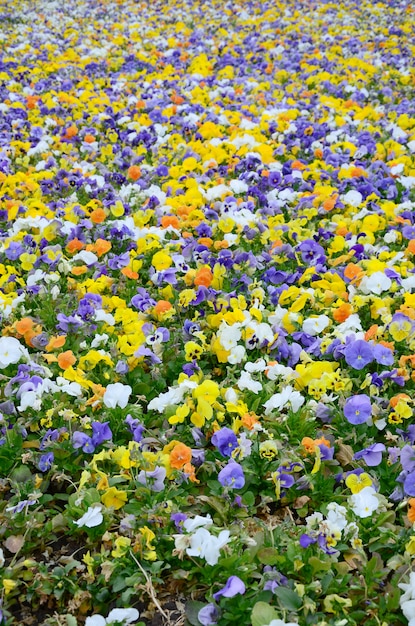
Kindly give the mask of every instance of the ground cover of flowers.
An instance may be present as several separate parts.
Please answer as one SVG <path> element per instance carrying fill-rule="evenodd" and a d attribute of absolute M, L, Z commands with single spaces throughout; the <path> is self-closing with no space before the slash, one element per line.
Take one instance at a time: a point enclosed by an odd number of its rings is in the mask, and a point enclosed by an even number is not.
<path fill-rule="evenodd" d="M 410 1 L 309 1 L 237 2 L 70 0 L 59 2 L 0 1 L 0 538 L 1 620 L 6 625 L 211 624 L 379 626 L 415 624 L 415 420 L 415 130 L 414 9 Z"/>

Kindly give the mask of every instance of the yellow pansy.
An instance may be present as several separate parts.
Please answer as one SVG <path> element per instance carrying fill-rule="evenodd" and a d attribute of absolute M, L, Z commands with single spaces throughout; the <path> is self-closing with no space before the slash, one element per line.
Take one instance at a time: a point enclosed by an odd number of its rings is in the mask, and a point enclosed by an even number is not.
<path fill-rule="evenodd" d="M 370 476 L 365 472 L 360 474 L 352 473 L 348 475 L 345 481 L 346 484 L 353 494 L 359 493 L 361 491 L 366 487 L 371 486 L 373 482 Z"/>
<path fill-rule="evenodd" d="M 115 558 L 119 558 L 123 556 L 128 550 L 131 544 L 131 539 L 128 537 L 120 536 L 116 538 L 114 543 L 115 547 L 111 552 L 111 556 Z"/>
<path fill-rule="evenodd" d="M 110 487 L 101 497 L 101 501 L 106 507 L 111 508 L 118 510 L 124 506 L 128 499 L 128 495 L 126 491 L 119 490 L 115 487 Z"/>
<path fill-rule="evenodd" d="M 2 583 L 5 593 L 6 596 L 14 589 L 16 588 L 18 584 L 17 581 L 10 579 L 4 578 L 2 582 Z"/>
<path fill-rule="evenodd" d="M 154 561 L 157 559 L 157 554 L 153 545 L 152 546 L 152 542 L 155 538 L 155 533 L 151 529 L 146 526 L 139 528 L 140 536 L 141 543 L 142 555 L 145 560 Z"/>
<path fill-rule="evenodd" d="M 152 260 L 152 264 L 157 271 L 162 271 L 169 268 L 173 263 L 172 259 L 169 254 L 163 251 L 159 251 L 153 255 Z"/>
<path fill-rule="evenodd" d="M 203 347 L 193 341 L 190 341 L 185 344 L 185 357 L 186 361 L 191 361 L 195 359 L 197 359 L 196 360 L 200 358 L 204 351 Z"/>
<path fill-rule="evenodd" d="M 182 423 L 186 420 L 185 419 L 190 412 L 190 407 L 187 405 L 183 405 L 179 407 L 176 410 L 175 414 L 168 418 L 169 423 L 172 424 Z"/>
<path fill-rule="evenodd" d="M 179 305 L 183 307 L 187 307 L 196 297 L 196 293 L 194 289 L 185 289 L 179 293 Z"/>
<path fill-rule="evenodd" d="M 94 569 L 95 561 L 93 557 L 91 555 L 89 550 L 83 555 L 82 560 L 87 566 L 88 575 L 91 577 L 95 576 L 94 575 Z"/>

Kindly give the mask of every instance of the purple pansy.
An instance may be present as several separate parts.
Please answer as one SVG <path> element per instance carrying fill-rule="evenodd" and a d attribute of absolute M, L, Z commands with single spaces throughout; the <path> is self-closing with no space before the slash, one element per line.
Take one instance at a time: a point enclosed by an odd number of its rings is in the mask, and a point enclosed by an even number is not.
<path fill-rule="evenodd" d="M 245 479 L 243 470 L 240 464 L 231 459 L 226 466 L 219 472 L 218 476 L 218 480 L 222 486 L 230 487 L 236 489 L 242 488 L 245 484 Z"/>
<path fill-rule="evenodd" d="M 347 345 L 344 351 L 344 356 L 347 364 L 353 368 L 353 369 L 360 370 L 373 361 L 374 355 L 372 346 L 363 340 L 357 340 L 352 342 Z"/>
<path fill-rule="evenodd" d="M 217 621 L 219 618 L 219 612 L 217 607 L 212 603 L 210 603 L 199 610 L 198 615 L 198 620 L 202 626 L 214 626 L 218 623 Z"/>
<path fill-rule="evenodd" d="M 406 472 L 412 472 L 415 468 L 415 451 L 413 447 L 409 445 L 405 445 L 402 449 L 400 453 L 400 461 L 403 468 Z"/>
<path fill-rule="evenodd" d="M 394 364 L 394 358 L 393 353 L 391 349 L 381 344 L 376 344 L 373 348 L 373 354 L 374 360 L 378 363 L 382 365 L 389 366 Z"/>
<path fill-rule="evenodd" d="M 238 445 L 237 437 L 232 429 L 225 427 L 217 431 L 216 431 L 212 437 L 211 441 L 223 456 L 230 457 L 232 452 Z"/>
<path fill-rule="evenodd" d="M 112 439 L 112 433 L 108 422 L 100 423 L 102 422 L 92 422 L 92 442 L 94 446 L 96 446 L 104 442 L 104 441 Z"/>
<path fill-rule="evenodd" d="M 214 600 L 217 601 L 221 597 L 231 598 L 236 595 L 245 593 L 245 585 L 241 579 L 238 576 L 234 575 L 229 577 L 224 587 L 213 595 Z"/>
<path fill-rule="evenodd" d="M 45 472 L 49 470 L 52 466 L 54 460 L 54 456 L 53 452 L 49 452 L 47 453 L 42 455 L 39 460 L 38 463 L 38 468 L 41 472 Z"/>
<path fill-rule="evenodd" d="M 407 475 L 404 480 L 403 486 L 405 494 L 408 496 L 414 497 L 415 495 L 415 471 L 413 471 L 408 474 Z"/>
<path fill-rule="evenodd" d="M 372 406 L 369 397 L 365 394 L 358 394 L 347 399 L 343 409 L 344 414 L 349 423 L 356 425 L 365 423 L 370 417 L 372 413 Z"/>
<path fill-rule="evenodd" d="M 382 454 L 386 449 L 385 445 L 381 443 L 376 443 L 362 450 L 355 453 L 354 458 L 356 460 L 363 459 L 368 466 L 376 466 L 380 464 L 382 460 Z"/>
<path fill-rule="evenodd" d="M 145 486 L 151 490 L 151 491 L 158 492 L 162 491 L 164 488 L 164 481 L 166 477 L 166 469 L 163 467 L 157 467 L 152 471 L 147 471 L 141 470 L 136 478 L 137 482 Z"/>

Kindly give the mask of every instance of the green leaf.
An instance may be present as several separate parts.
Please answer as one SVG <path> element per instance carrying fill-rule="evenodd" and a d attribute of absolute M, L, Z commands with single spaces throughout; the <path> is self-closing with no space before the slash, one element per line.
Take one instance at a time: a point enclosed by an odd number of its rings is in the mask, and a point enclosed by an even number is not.
<path fill-rule="evenodd" d="M 297 611 L 302 605 L 302 600 L 296 592 L 291 589 L 285 587 L 279 586 L 273 591 L 280 601 L 282 608 L 293 611 Z"/>
<path fill-rule="evenodd" d="M 150 386 L 144 383 L 139 383 L 134 385 L 134 392 L 138 395 L 148 396 L 149 394 L 152 390 Z"/>
<path fill-rule="evenodd" d="M 276 565 L 279 561 L 279 553 L 278 549 L 269 547 L 267 548 L 263 548 L 258 551 L 257 556 L 260 562 L 266 565 Z"/>
<path fill-rule="evenodd" d="M 251 615 L 251 620 L 252 626 L 268 626 L 273 619 L 278 619 L 279 615 L 275 608 L 264 602 L 257 602 L 254 606 Z"/>
<path fill-rule="evenodd" d="M 67 626 L 77 626 L 77 622 L 76 618 L 73 615 L 67 614 L 65 616 Z"/>
<path fill-rule="evenodd" d="M 10 478 L 11 482 L 24 483 L 30 481 L 33 477 L 33 476 L 29 468 L 25 465 L 21 465 L 12 471 Z"/>
<path fill-rule="evenodd" d="M 323 594 L 324 592 L 325 594 L 334 578 L 334 573 L 330 571 L 322 578 L 321 583 Z"/>
<path fill-rule="evenodd" d="M 401 595 L 399 589 L 397 589 L 389 588 L 389 593 L 387 594 L 386 605 L 388 611 L 397 611 L 399 607 L 399 603 Z"/>
<path fill-rule="evenodd" d="M 319 557 L 313 556 L 308 559 L 308 564 L 311 566 L 313 574 L 314 574 L 318 572 L 327 571 L 331 568 L 331 563 L 329 562 L 323 561 L 318 558 Z"/>
<path fill-rule="evenodd" d="M 121 591 L 127 587 L 126 582 L 124 576 L 118 576 L 117 579 L 116 577 L 112 586 L 112 591 L 115 593 Z"/>
<path fill-rule="evenodd" d="M 4 454 L 0 455 L 0 475 L 4 476 L 7 475 L 13 466 L 15 462 L 15 458 L 13 456 L 3 455 Z"/>
<path fill-rule="evenodd" d="M 242 496 L 243 502 L 246 506 L 251 507 L 254 505 L 255 501 L 255 495 L 250 491 L 248 491 Z"/>
<path fill-rule="evenodd" d="M 198 614 L 201 609 L 205 606 L 205 603 L 200 602 L 191 600 L 186 603 L 185 607 L 185 611 L 186 617 L 189 622 L 192 626 L 202 626 L 198 618 Z"/>

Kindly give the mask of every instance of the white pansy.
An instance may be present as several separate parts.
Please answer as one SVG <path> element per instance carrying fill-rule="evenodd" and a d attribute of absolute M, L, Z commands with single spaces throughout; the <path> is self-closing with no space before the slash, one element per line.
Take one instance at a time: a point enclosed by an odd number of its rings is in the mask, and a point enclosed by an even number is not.
<path fill-rule="evenodd" d="M 398 164 L 391 166 L 390 171 L 393 176 L 399 175 L 400 174 L 404 171 L 404 164 L 402 163 L 398 163 Z"/>
<path fill-rule="evenodd" d="M 139 612 L 134 608 L 120 609 L 122 608 L 116 608 L 111 610 L 106 619 L 106 624 L 111 624 L 115 622 L 120 622 L 124 621 L 126 624 L 130 624 L 139 618 Z"/>
<path fill-rule="evenodd" d="M 198 528 L 194 534 L 190 537 L 190 545 L 186 550 L 187 556 L 194 556 L 204 558 L 209 565 L 216 565 L 220 555 L 220 549 L 224 547 L 229 542 L 230 532 L 226 530 L 221 531 L 218 537 L 214 536 L 205 528 Z"/>
<path fill-rule="evenodd" d="M 398 235 L 396 231 L 394 230 L 386 233 L 383 238 L 386 243 L 394 243 L 397 241 Z"/>
<path fill-rule="evenodd" d="M 274 334 L 270 325 L 262 322 L 258 323 L 251 321 L 247 328 L 253 330 L 255 336 L 258 340 L 261 345 L 265 340 L 268 344 L 272 343 L 274 339 Z"/>
<path fill-rule="evenodd" d="M 109 313 L 102 309 L 97 309 L 94 314 L 94 321 L 98 321 L 96 322 L 102 321 L 104 322 L 110 326 L 114 326 L 115 324 L 115 319 L 113 315 Z"/>
<path fill-rule="evenodd" d="M 327 522 L 331 528 L 336 529 L 340 531 L 344 530 L 348 524 L 346 517 L 347 513 L 347 509 L 344 507 L 335 503 L 330 503 L 327 508 L 328 509 L 327 518 Z"/>
<path fill-rule="evenodd" d="M 213 522 L 210 514 L 205 517 L 197 515 L 193 518 L 189 518 L 184 521 L 183 526 L 186 531 L 190 533 L 200 527 L 211 527 Z"/>
<path fill-rule="evenodd" d="M 19 407 L 17 407 L 19 411 L 24 411 L 28 408 L 32 408 L 35 410 L 40 410 L 42 404 L 41 397 L 41 393 L 42 393 L 41 389 L 37 389 L 36 391 L 32 390 L 24 392 L 21 394 Z"/>
<path fill-rule="evenodd" d="M 95 335 L 94 339 L 91 344 L 91 348 L 96 348 L 100 346 L 101 345 L 105 345 L 110 337 L 105 333 L 102 334 L 99 334 Z"/>
<path fill-rule="evenodd" d="M 117 383 L 109 384 L 106 388 L 103 398 L 104 405 L 109 408 L 115 408 L 118 406 L 124 408 L 128 405 L 129 398 L 132 392 L 132 388 L 128 385 L 124 385 L 118 382 Z"/>
<path fill-rule="evenodd" d="M 253 393 L 258 394 L 262 389 L 262 384 L 259 382 L 254 380 L 249 372 L 243 371 L 237 383 L 238 388 L 242 391 L 246 389 L 253 392 Z"/>
<path fill-rule="evenodd" d="M 227 361 L 231 364 L 235 364 L 239 363 L 245 358 L 246 352 L 245 348 L 240 345 L 234 346 L 236 347 L 231 348 L 231 353 L 228 357 Z"/>
<path fill-rule="evenodd" d="M 37 145 L 31 148 L 27 151 L 27 156 L 33 156 L 39 154 L 40 154 L 49 150 L 49 143 L 48 138 L 44 138 L 38 142 Z"/>
<path fill-rule="evenodd" d="M 372 293 L 376 295 L 380 295 L 381 293 L 389 290 L 392 284 L 391 279 L 387 275 L 382 272 L 378 271 L 369 276 L 364 276 L 361 281 L 359 288 L 362 293 L 367 294 Z"/>
<path fill-rule="evenodd" d="M 195 381 L 185 380 L 177 387 L 169 387 L 167 392 L 163 393 L 149 402 L 148 407 L 149 410 L 157 410 L 160 414 L 168 407 L 172 405 L 180 404 L 185 396 L 186 392 L 197 387 L 198 385 Z"/>
<path fill-rule="evenodd" d="M 308 335 L 315 336 L 319 334 L 330 324 L 330 318 L 326 315 L 319 315 L 321 316 L 311 317 L 304 321 L 302 327 L 303 332 L 307 333 Z"/>
<path fill-rule="evenodd" d="M 230 185 L 232 191 L 236 194 L 244 193 L 248 191 L 248 186 L 244 181 L 233 179 L 235 180 L 231 180 Z"/>
<path fill-rule="evenodd" d="M 72 257 L 72 261 L 76 262 L 77 261 L 81 261 L 87 265 L 88 266 L 94 265 L 98 260 L 98 256 L 93 253 L 85 250 L 78 253 Z"/>
<path fill-rule="evenodd" d="M 408 621 L 408 626 L 415 626 L 415 600 L 411 600 L 401 603 L 401 609 L 405 617 Z"/>
<path fill-rule="evenodd" d="M 4 369 L 9 365 L 18 363 L 22 357 L 30 358 L 27 350 L 19 341 L 19 340 L 13 337 L 0 337 L 0 369 Z"/>
<path fill-rule="evenodd" d="M 362 328 L 361 321 L 358 314 L 353 314 L 348 317 L 346 321 L 333 328 L 332 334 L 336 337 L 342 338 L 356 331 L 358 332 L 362 332 Z"/>
<path fill-rule="evenodd" d="M 223 184 L 219 184 L 219 185 L 214 186 L 206 190 L 201 190 L 203 194 L 209 202 L 210 201 L 215 200 L 220 198 L 226 194 L 229 194 L 230 190 L 231 189 L 227 186 Z"/>
<path fill-rule="evenodd" d="M 74 522 L 79 528 L 85 526 L 89 528 L 95 527 L 101 524 L 103 520 L 103 516 L 101 510 L 101 504 L 95 504 L 97 505 L 90 506 L 84 515 L 79 519 Z"/>
<path fill-rule="evenodd" d="M 98 614 L 94 615 L 86 618 L 85 625 L 86 626 L 106 626 L 106 621 L 104 617 Z"/>
<path fill-rule="evenodd" d="M 276 326 L 280 326 L 283 319 L 286 314 L 288 313 L 288 309 L 286 309 L 278 305 L 272 314 L 268 316 L 268 320 L 271 324 Z"/>
<path fill-rule="evenodd" d="M 226 242 L 227 242 L 228 246 L 233 246 L 239 239 L 239 235 L 231 233 L 226 233 L 223 238 Z"/>
<path fill-rule="evenodd" d="M 249 362 L 245 364 L 244 369 L 248 372 L 252 373 L 259 372 L 263 372 L 266 368 L 266 364 L 265 360 L 262 358 L 254 362 Z"/>
<path fill-rule="evenodd" d="M 355 207 L 359 206 L 362 202 L 363 198 L 362 194 L 359 191 L 355 190 L 351 190 L 344 194 L 341 199 L 344 203 L 352 206 Z"/>
<path fill-rule="evenodd" d="M 412 292 L 415 288 L 415 275 L 410 276 L 401 280 L 401 284 L 404 292 Z"/>
<path fill-rule="evenodd" d="M 218 338 L 222 346 L 225 350 L 229 351 L 238 344 L 237 343 L 241 338 L 242 333 L 240 328 L 240 324 L 228 325 L 226 322 L 222 321 L 221 325 L 218 331 Z"/>
<path fill-rule="evenodd" d="M 238 395 L 236 391 L 232 388 L 227 388 L 224 396 L 226 401 L 227 402 L 231 403 L 236 404 L 238 400 Z"/>
<path fill-rule="evenodd" d="M 36 269 L 33 273 L 29 275 L 26 282 L 27 286 L 32 286 L 42 281 L 46 278 L 46 273 L 39 269 Z"/>
<path fill-rule="evenodd" d="M 404 594 L 401 596 L 400 601 L 403 602 L 410 600 L 415 600 L 415 572 L 410 572 L 409 583 L 398 583 L 398 587 L 404 591 Z"/>
<path fill-rule="evenodd" d="M 305 401 L 304 397 L 297 391 L 296 391 L 289 385 L 283 389 L 283 391 L 275 394 L 266 402 L 263 405 L 265 409 L 265 414 L 268 415 L 275 410 L 281 410 L 288 404 L 290 404 L 293 411 L 295 412 L 302 406 Z"/>
<path fill-rule="evenodd" d="M 349 500 L 351 508 L 356 515 L 362 518 L 368 517 L 375 511 L 376 511 L 379 505 L 379 501 L 376 496 L 376 492 L 374 488 L 370 486 L 363 489 L 359 492 L 350 496 Z"/>
<path fill-rule="evenodd" d="M 69 395 L 74 397 L 78 397 L 82 396 L 82 388 L 80 384 L 76 382 L 70 382 L 66 379 L 62 377 L 57 377 L 56 381 L 57 385 L 56 391 L 61 391 Z"/>
<path fill-rule="evenodd" d="M 99 614 L 96 614 L 86 618 L 85 626 L 104 626 L 116 623 L 122 623 L 126 625 L 131 624 L 136 621 L 139 617 L 139 612 L 134 608 L 123 609 L 121 608 L 112 609 L 106 618 Z"/>
<path fill-rule="evenodd" d="M 294 371 L 292 367 L 282 365 L 282 364 L 277 363 L 267 367 L 266 374 L 267 378 L 271 380 L 275 380 L 279 377 L 287 377 L 293 375 Z"/>
<path fill-rule="evenodd" d="M 392 124 L 388 127 L 392 129 L 392 133 L 393 139 L 397 140 L 402 139 L 406 139 L 407 137 L 407 133 L 397 125 Z"/>

